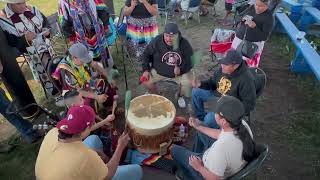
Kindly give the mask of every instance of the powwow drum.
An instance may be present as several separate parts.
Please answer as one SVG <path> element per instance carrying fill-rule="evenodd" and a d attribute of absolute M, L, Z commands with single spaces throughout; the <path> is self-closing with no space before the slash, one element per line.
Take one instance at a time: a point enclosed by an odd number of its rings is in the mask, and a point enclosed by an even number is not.
<path fill-rule="evenodd" d="M 173 128 L 176 111 L 174 104 L 169 100 L 165 97 L 153 94 L 145 95 L 139 96 L 131 100 L 130 106 L 128 111 L 127 120 L 127 128 L 131 139 L 133 143 L 137 150 L 144 153 L 158 153 L 160 150 L 160 144 L 165 143 L 171 144 L 173 136 Z"/>

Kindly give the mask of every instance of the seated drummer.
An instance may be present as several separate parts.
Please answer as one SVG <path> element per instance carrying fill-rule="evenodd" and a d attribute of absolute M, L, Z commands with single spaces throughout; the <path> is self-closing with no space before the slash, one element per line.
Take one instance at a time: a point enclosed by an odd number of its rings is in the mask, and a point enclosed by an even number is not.
<path fill-rule="evenodd" d="M 227 95 L 235 97 L 240 100 L 243 104 L 245 109 L 245 115 L 247 115 L 254 109 L 256 101 L 256 89 L 254 77 L 248 68 L 246 62 L 242 60 L 242 55 L 235 50 L 229 50 L 224 58 L 219 61 L 220 66 L 213 74 L 213 76 L 204 81 L 192 80 L 192 107 L 195 114 L 198 119 L 206 124 L 212 128 L 219 128 L 216 122 L 211 120 L 214 119 L 215 113 L 213 112 L 205 113 L 204 103 L 213 100 L 222 96 Z"/>
<path fill-rule="evenodd" d="M 83 44 L 79 43 L 75 43 L 70 47 L 68 51 L 69 55 L 62 59 L 55 71 L 52 75 L 52 77 L 59 81 L 62 86 L 63 92 L 73 89 L 77 89 L 84 98 L 93 99 L 100 103 L 104 103 L 107 99 L 107 94 L 102 93 L 99 96 L 96 92 L 100 87 L 102 92 L 106 88 L 105 87 L 107 82 L 105 81 L 100 82 L 101 86 L 96 84 L 96 80 L 100 78 L 107 79 L 107 73 L 97 62 L 93 61 L 89 55 L 89 51 Z"/>
<path fill-rule="evenodd" d="M 151 41 L 149 45 L 146 48 L 142 56 L 142 67 L 144 72 L 141 78 L 142 84 L 148 89 L 150 93 L 158 94 L 156 87 L 154 83 L 161 80 L 171 79 L 178 83 L 180 87 L 177 95 L 179 96 L 178 103 L 180 107 L 186 107 L 185 102 L 182 96 L 190 96 L 183 93 L 182 89 L 189 88 L 191 89 L 188 79 L 189 72 L 192 68 L 191 57 L 193 54 L 193 50 L 189 42 L 183 37 L 182 37 L 177 25 L 173 23 L 168 23 L 165 27 L 164 33 L 159 35 Z"/>
<path fill-rule="evenodd" d="M 78 180 L 107 180 L 111 179 L 128 180 L 126 179 L 139 180 L 142 178 L 142 168 L 138 165 L 129 165 L 119 166 L 120 158 L 130 139 L 128 134 L 122 134 L 119 139 L 117 147 L 111 159 L 105 164 L 96 152 L 103 149 L 102 141 L 95 135 L 88 136 L 93 126 L 96 115 L 93 109 L 89 106 L 82 105 L 84 106 L 72 106 L 69 110 L 66 118 L 57 123 L 57 127 L 49 131 L 42 143 L 38 155 L 35 167 L 35 175 L 37 180 L 55 180 L 59 179 Z"/>
<path fill-rule="evenodd" d="M 84 105 L 84 100 L 83 98 L 77 90 L 70 90 L 65 93 L 63 99 L 64 97 L 64 103 L 68 109 L 74 106 L 79 106 Z M 99 123 L 96 123 L 92 126 L 91 131 L 93 131 L 103 126 L 110 126 L 112 121 L 115 120 L 115 116 L 114 114 L 110 114 L 104 119 L 103 120 L 100 116 L 96 115 L 96 121 Z"/>
<path fill-rule="evenodd" d="M 217 140 L 203 153 L 198 153 L 192 152 L 183 147 L 175 145 L 172 147 L 171 154 L 173 158 L 178 164 L 181 169 L 177 173 L 176 175 L 178 179 L 208 179 L 212 180 L 225 179 L 233 175 L 239 171 L 249 162 L 255 158 L 255 144 L 249 131 L 249 127 L 244 125 L 242 119 L 245 114 L 244 106 L 237 98 L 230 96 L 222 96 L 217 103 L 215 116 L 217 122 L 221 129 L 214 129 L 203 126 L 198 119 L 190 118 L 189 122 L 190 126 L 195 128 L 197 131 Z"/>

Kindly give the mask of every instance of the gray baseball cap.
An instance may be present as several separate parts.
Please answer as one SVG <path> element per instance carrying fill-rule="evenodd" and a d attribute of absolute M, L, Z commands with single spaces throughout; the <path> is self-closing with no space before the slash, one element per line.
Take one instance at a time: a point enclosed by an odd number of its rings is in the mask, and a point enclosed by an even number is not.
<path fill-rule="evenodd" d="M 90 63 L 92 60 L 92 58 L 90 57 L 88 49 L 81 43 L 76 43 L 74 44 L 70 47 L 68 51 L 69 51 L 70 55 L 79 59 L 81 62 L 87 64 L 85 63 Z"/>
<path fill-rule="evenodd" d="M 245 110 L 242 102 L 238 99 L 232 96 L 222 96 L 218 101 L 216 107 L 216 113 L 217 113 L 223 117 L 230 123 L 235 126 L 239 126 L 241 122 L 242 118 L 245 114 Z"/>
<path fill-rule="evenodd" d="M 242 55 L 237 51 L 232 49 L 230 50 L 229 50 L 224 58 L 219 61 L 220 64 L 230 65 L 241 64 L 242 60 L 243 62 L 242 57 Z"/>

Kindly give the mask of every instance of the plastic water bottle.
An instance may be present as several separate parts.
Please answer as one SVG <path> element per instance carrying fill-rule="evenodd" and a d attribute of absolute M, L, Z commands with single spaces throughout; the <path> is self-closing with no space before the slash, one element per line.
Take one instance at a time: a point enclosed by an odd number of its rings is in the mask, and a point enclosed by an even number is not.
<path fill-rule="evenodd" d="M 181 124 L 179 128 L 179 134 L 180 138 L 184 138 L 185 136 L 185 128 L 183 124 Z"/>

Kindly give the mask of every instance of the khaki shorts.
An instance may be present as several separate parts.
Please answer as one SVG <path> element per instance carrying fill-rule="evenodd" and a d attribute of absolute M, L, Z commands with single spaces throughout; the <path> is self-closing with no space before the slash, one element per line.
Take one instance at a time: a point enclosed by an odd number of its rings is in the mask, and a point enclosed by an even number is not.
<path fill-rule="evenodd" d="M 181 85 L 183 95 L 186 97 L 191 97 L 191 89 L 192 89 L 191 85 L 190 80 L 192 76 L 192 73 L 190 72 L 186 73 L 181 76 L 178 76 L 174 78 L 169 78 L 162 76 L 157 73 L 155 69 L 152 69 L 151 72 L 150 82 L 153 83 L 155 83 L 161 81 L 172 81 L 178 84 L 179 85 Z"/>

